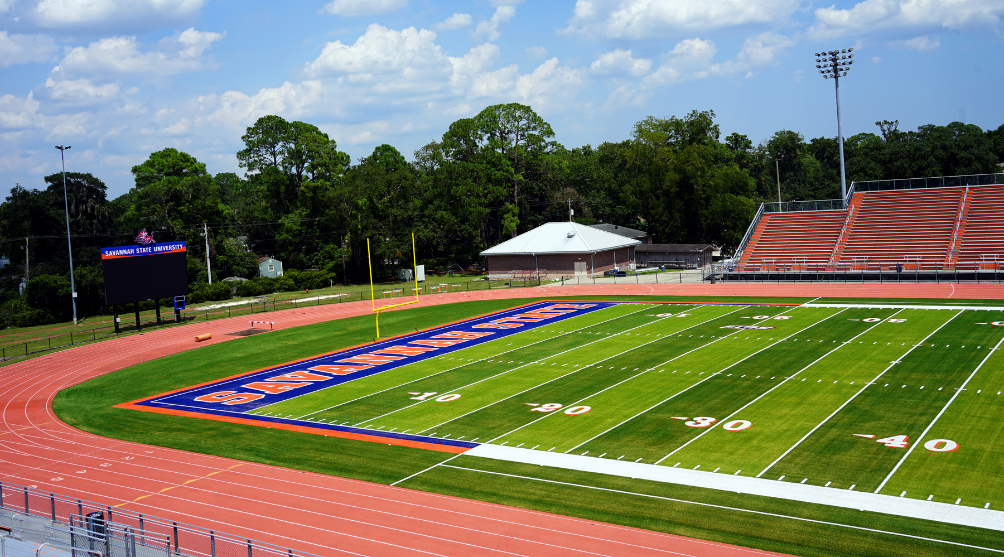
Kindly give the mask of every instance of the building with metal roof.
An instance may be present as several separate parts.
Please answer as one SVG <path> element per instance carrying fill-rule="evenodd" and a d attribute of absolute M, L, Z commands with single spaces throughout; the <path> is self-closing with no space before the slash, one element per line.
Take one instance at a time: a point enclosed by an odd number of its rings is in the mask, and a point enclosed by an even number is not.
<path fill-rule="evenodd" d="M 641 243 L 637 240 L 585 225 L 572 222 L 552 222 L 547 223 L 486 250 L 480 253 L 486 258 L 486 266 L 490 276 L 593 276 L 612 269 L 631 266 L 635 260 L 634 248 Z"/>
<path fill-rule="evenodd" d="M 640 266 L 664 266 L 680 268 L 697 268 L 712 264 L 715 247 L 709 244 L 644 244 L 636 247 L 636 263 Z"/>
<path fill-rule="evenodd" d="M 608 232 L 609 232 L 637 240 L 644 244 L 649 244 L 653 243 L 653 237 L 647 232 L 631 228 L 608 223 L 601 223 L 589 226 Z"/>

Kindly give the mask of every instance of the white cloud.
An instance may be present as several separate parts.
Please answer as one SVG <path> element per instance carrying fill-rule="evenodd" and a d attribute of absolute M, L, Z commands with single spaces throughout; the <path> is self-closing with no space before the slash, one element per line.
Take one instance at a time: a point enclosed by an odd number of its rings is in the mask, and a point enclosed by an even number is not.
<path fill-rule="evenodd" d="M 814 38 L 830 38 L 853 34 L 860 34 L 883 30 L 920 29 L 936 29 L 959 30 L 977 27 L 997 28 L 1004 13 L 1004 4 L 999 0 L 863 0 L 850 9 L 838 9 L 834 6 L 817 9 L 815 13 L 816 21 L 807 33 Z"/>
<path fill-rule="evenodd" d="M 634 76 L 643 75 L 649 71 L 653 62 L 649 59 L 633 59 L 631 50 L 615 49 L 614 51 L 608 52 L 600 55 L 590 66 L 590 71 L 595 74 L 602 75 L 622 75 L 626 74 Z"/>
<path fill-rule="evenodd" d="M 434 25 L 433 24 L 433 29 L 442 31 L 443 30 L 450 30 L 457 29 L 469 26 L 473 24 L 472 16 L 467 13 L 455 13 L 443 21 Z"/>
<path fill-rule="evenodd" d="M 543 58 L 547 56 L 548 52 L 546 48 L 542 46 L 532 46 L 525 49 L 526 53 L 535 58 Z"/>
<path fill-rule="evenodd" d="M 774 62 L 780 53 L 794 45 L 794 41 L 788 37 L 771 33 L 763 33 L 756 36 L 747 38 L 744 42 L 741 52 L 737 56 L 737 61 L 748 66 L 766 65 Z"/>
<path fill-rule="evenodd" d="M 53 73 L 70 77 L 87 76 L 92 78 L 113 75 L 151 75 L 162 76 L 204 69 L 213 65 L 211 60 L 203 57 L 204 51 L 225 36 L 221 33 L 203 32 L 190 28 L 172 37 L 167 37 L 158 43 L 155 50 L 143 51 L 136 37 L 112 37 L 93 42 L 86 47 L 76 47 L 67 52 Z"/>
<path fill-rule="evenodd" d="M 933 37 L 925 35 L 902 41 L 896 41 L 890 42 L 891 46 L 921 51 L 929 51 L 937 49 L 940 45 L 940 39 L 936 36 Z"/>
<path fill-rule="evenodd" d="M 73 27 L 94 25 L 105 26 L 117 23 L 143 21 L 154 21 L 158 22 L 183 20 L 197 14 L 209 0 L 40 0 L 32 17 L 42 27 Z"/>
<path fill-rule="evenodd" d="M 494 62 L 499 56 L 499 49 L 497 45 L 490 43 L 486 43 L 473 47 L 469 52 L 462 57 L 448 57 L 453 69 L 452 81 L 457 82 L 470 77 L 481 73 L 491 67 Z"/>
<path fill-rule="evenodd" d="M 536 110 L 566 106 L 576 96 L 586 79 L 586 70 L 581 68 L 573 68 L 561 65 L 557 58 L 552 58 L 536 68 L 529 74 L 520 74 L 518 66 L 512 65 L 495 71 L 482 73 L 474 78 L 468 93 L 469 98 L 488 98 L 503 102 L 519 101 L 531 105 Z"/>
<path fill-rule="evenodd" d="M 344 16 L 357 16 L 379 14 L 391 13 L 407 7 L 409 0 L 334 0 L 321 8 L 320 13 Z"/>
<path fill-rule="evenodd" d="M 577 0 L 572 17 L 565 32 L 578 32 L 615 38 L 639 39 L 644 38 L 665 38 L 667 34 L 684 34 L 757 23 L 768 23 L 784 20 L 799 8 L 799 0 L 628 0 Z"/>
<path fill-rule="evenodd" d="M 346 45 L 339 41 L 327 43 L 318 57 L 304 66 L 304 73 L 310 77 L 323 77 L 349 74 L 351 81 L 367 81 L 384 74 L 398 74 L 404 77 L 424 79 L 423 73 L 430 71 L 441 75 L 447 66 L 446 56 L 434 41 L 437 35 L 433 31 L 411 27 L 398 31 L 374 23 L 369 26 L 366 32 L 351 45 Z"/>
<path fill-rule="evenodd" d="M 502 35 L 498 29 L 501 24 L 509 21 L 516 15 L 516 7 L 510 3 L 498 6 L 490 19 L 479 22 L 475 29 L 475 36 L 487 38 L 487 40 L 496 40 Z"/>
<path fill-rule="evenodd" d="M 9 35 L 4 31 L 0 31 L 0 67 L 7 67 L 12 65 L 33 62 L 41 62 L 47 60 L 58 48 L 54 40 L 50 37 L 43 35 L 23 35 L 19 34 Z"/>
<path fill-rule="evenodd" d="M 101 85 L 95 85 L 88 79 L 68 80 L 64 79 L 56 80 L 49 76 L 45 83 L 47 95 L 50 99 L 65 102 L 86 104 L 108 100 L 114 98 L 118 95 L 120 88 L 119 83 L 109 83 Z"/>
<path fill-rule="evenodd" d="M 724 76 L 743 72 L 746 78 L 754 77 L 753 68 L 774 63 L 779 54 L 793 45 L 794 41 L 788 37 L 771 33 L 764 33 L 745 40 L 742 48 L 735 58 L 719 63 L 713 61 L 718 49 L 712 41 L 697 38 L 681 41 L 668 53 L 662 57 L 659 68 L 643 79 L 642 84 L 646 87 L 652 87 L 714 76 Z"/>
<path fill-rule="evenodd" d="M 26 98 L 18 98 L 12 95 L 8 95 L 0 96 L 0 129 L 24 129 L 33 126 L 35 122 L 35 115 L 40 103 L 33 98 L 33 93 L 30 92 Z"/>
<path fill-rule="evenodd" d="M 712 41 L 695 38 L 681 41 L 670 52 L 663 56 L 659 68 L 642 81 L 647 86 L 659 85 L 706 77 L 710 75 L 717 48 Z"/>
<path fill-rule="evenodd" d="M 4 13 L 8 11 L 13 4 L 15 0 L 0 0 L 0 13 Z"/>

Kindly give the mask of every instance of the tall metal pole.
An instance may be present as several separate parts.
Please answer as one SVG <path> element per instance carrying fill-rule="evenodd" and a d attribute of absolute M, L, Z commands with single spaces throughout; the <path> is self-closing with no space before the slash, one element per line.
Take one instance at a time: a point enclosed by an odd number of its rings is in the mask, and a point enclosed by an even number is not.
<path fill-rule="evenodd" d="M 842 132 L 841 113 L 840 101 L 839 74 L 835 74 L 834 78 L 836 95 L 836 106 L 838 130 L 838 142 L 840 169 L 841 198 L 843 207 L 846 210 L 846 183 L 845 168 L 844 149 Z"/>
<path fill-rule="evenodd" d="M 206 252 L 207 268 L 208 282 L 211 286 L 212 282 L 211 271 L 209 251 L 208 238 L 208 230 L 207 223 L 204 222 L 204 228 L 205 244 Z"/>
<path fill-rule="evenodd" d="M 825 79 L 833 79 L 835 84 L 838 133 L 838 147 L 839 151 L 841 198 L 842 206 L 846 209 L 847 199 L 846 180 L 841 115 L 839 84 L 839 77 L 846 77 L 847 73 L 854 61 L 853 48 L 827 51 L 815 53 L 817 63 L 816 67 Z"/>
<path fill-rule="evenodd" d="M 65 150 L 71 148 L 71 146 L 64 146 L 60 145 L 55 147 L 61 151 L 62 173 L 64 189 L 64 205 L 65 211 L 70 271 L 71 285 L 71 299 L 73 311 L 73 324 L 77 325 L 77 310 L 75 302 L 77 294 L 75 288 L 75 283 L 73 267 L 72 252 L 72 247 L 70 231 L 70 225 L 68 209 L 68 198 L 65 175 Z"/>

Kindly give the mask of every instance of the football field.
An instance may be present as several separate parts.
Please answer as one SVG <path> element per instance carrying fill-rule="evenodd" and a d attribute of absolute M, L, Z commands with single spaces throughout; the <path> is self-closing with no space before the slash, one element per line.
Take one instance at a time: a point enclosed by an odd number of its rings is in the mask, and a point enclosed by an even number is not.
<path fill-rule="evenodd" d="M 621 303 L 582 304 L 543 302 L 499 316 L 487 316 L 464 329 L 464 322 L 325 357 L 327 366 L 308 359 L 201 387 L 195 391 L 161 395 L 131 406 L 155 403 L 201 414 L 296 427 L 323 434 L 353 432 L 379 440 L 403 440 L 460 452 L 485 444 L 863 492 L 997 510 L 1004 508 L 1004 486 L 997 480 L 1004 471 L 1004 368 L 999 349 L 1004 338 L 1004 311 L 913 307 L 899 307 Z M 177 402 L 190 394 L 201 406 Z"/>

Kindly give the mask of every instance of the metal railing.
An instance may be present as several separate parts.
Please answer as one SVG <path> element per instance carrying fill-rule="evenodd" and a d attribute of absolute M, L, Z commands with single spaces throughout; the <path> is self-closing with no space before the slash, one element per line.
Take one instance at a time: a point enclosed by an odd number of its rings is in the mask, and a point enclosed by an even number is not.
<path fill-rule="evenodd" d="M 743 238 L 734 253 L 732 260 L 737 265 L 743 254 L 744 251 L 765 211 L 765 204 L 761 203 L 756 213 Z"/>
<path fill-rule="evenodd" d="M 764 203 L 766 213 L 789 212 L 814 211 L 844 210 L 843 200 L 837 199 L 832 199 L 830 200 L 798 201 L 780 202 L 782 203 L 774 202 Z"/>
<path fill-rule="evenodd" d="M 851 195 L 853 191 L 863 192 L 870 191 L 884 191 L 935 188 L 992 185 L 1004 185 L 1004 173 L 996 173 L 992 174 L 982 174 L 901 179 L 864 181 L 852 182 L 852 189 L 847 193 Z"/>
<path fill-rule="evenodd" d="M 159 548 L 159 555 L 174 555 L 192 557 L 317 557 L 316 555 L 271 544 L 131 511 L 37 490 L 26 486 L 4 481 L 0 485 L 0 509 L 40 518 L 69 527 L 74 534 L 87 542 L 88 549 L 98 549 L 107 557 L 152 557 L 154 553 L 137 553 L 134 548 L 138 546 Z M 123 548 L 117 552 L 104 550 L 89 545 L 95 539 Z M 95 530 L 103 527 L 106 533 L 95 536 Z"/>

